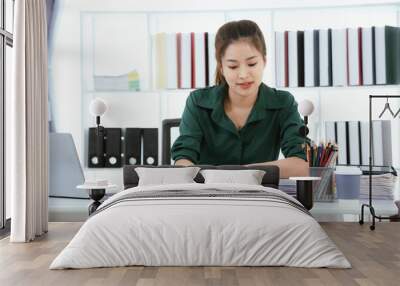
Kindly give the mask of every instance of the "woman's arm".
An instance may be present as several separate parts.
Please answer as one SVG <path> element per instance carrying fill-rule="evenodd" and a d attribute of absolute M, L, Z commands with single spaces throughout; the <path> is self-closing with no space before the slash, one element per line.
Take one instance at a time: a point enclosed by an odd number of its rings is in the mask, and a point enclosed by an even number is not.
<path fill-rule="evenodd" d="M 199 109 L 194 102 L 195 93 L 193 91 L 187 99 L 185 108 L 180 122 L 179 131 L 180 135 L 175 141 L 171 149 L 171 158 L 175 161 L 175 165 L 192 165 L 198 162 L 200 155 L 200 149 L 201 143 L 203 139 L 203 132 L 200 125 L 199 116 Z"/>
<path fill-rule="evenodd" d="M 305 176 L 309 176 L 309 168 L 308 163 L 304 160 L 300 158 L 296 157 L 290 157 L 288 158 L 274 161 L 257 163 L 253 164 L 246 165 L 246 166 L 259 165 L 275 165 L 279 167 L 280 171 L 280 178 L 287 178 L 297 176 L 301 177 Z"/>
<path fill-rule="evenodd" d="M 306 153 L 303 147 L 306 139 L 299 132 L 300 127 L 304 125 L 304 123 L 298 111 L 297 103 L 292 95 L 285 91 L 278 91 L 279 95 L 284 99 L 285 107 L 279 111 L 279 121 L 281 145 L 280 145 L 282 153 L 286 159 L 284 159 L 261 163 L 261 164 L 272 165 L 277 165 L 280 169 L 280 178 L 287 178 L 293 176 L 309 176 L 309 167 L 306 161 Z"/>
<path fill-rule="evenodd" d="M 189 161 L 191 160 L 184 159 L 180 159 L 176 161 L 175 164 L 177 166 L 190 166 L 194 165 L 193 162 Z"/>

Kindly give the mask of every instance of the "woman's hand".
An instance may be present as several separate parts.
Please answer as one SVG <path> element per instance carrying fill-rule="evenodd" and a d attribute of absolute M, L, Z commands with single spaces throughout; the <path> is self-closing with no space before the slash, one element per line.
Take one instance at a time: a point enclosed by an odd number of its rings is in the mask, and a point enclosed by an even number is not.
<path fill-rule="evenodd" d="M 257 163 L 255 164 L 249 164 L 244 166 L 265 165 L 274 165 L 279 167 L 280 171 L 280 178 L 299 177 L 304 177 L 309 176 L 309 163 L 304 160 L 300 158 L 296 157 L 290 157 L 288 158 L 274 161 Z"/>
<path fill-rule="evenodd" d="M 190 160 L 184 159 L 180 159 L 176 161 L 175 162 L 175 166 L 190 166 L 194 165 Z"/>

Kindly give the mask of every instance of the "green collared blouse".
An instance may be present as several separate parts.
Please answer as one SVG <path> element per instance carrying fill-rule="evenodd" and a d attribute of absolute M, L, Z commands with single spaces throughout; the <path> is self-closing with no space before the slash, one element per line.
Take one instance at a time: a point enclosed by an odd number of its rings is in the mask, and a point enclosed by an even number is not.
<path fill-rule="evenodd" d="M 196 164 L 226 165 L 225 164 L 239 165 L 278 160 L 280 148 L 285 157 L 297 157 L 306 159 L 302 145 L 305 139 L 299 134 L 299 129 L 303 122 L 297 110 L 297 104 L 293 96 L 288 92 L 271 88 L 262 83 L 259 88 L 258 96 L 245 125 L 239 131 L 224 111 L 224 99 L 228 92 L 227 85 L 215 86 L 193 91 L 188 97 L 179 128 L 181 134 L 174 143 L 171 150 L 172 160 L 187 159 Z"/>

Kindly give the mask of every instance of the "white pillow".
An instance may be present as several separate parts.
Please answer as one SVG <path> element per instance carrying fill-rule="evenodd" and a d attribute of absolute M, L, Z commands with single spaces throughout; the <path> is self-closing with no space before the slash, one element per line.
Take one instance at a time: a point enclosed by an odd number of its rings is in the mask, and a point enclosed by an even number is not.
<path fill-rule="evenodd" d="M 170 168 L 152 168 L 138 167 L 134 169 L 137 173 L 139 178 L 138 186 L 158 185 L 173 184 L 195 183 L 193 179 L 195 178 L 200 169 L 199 167 L 192 167 Z"/>
<path fill-rule="evenodd" d="M 206 183 L 233 183 L 242 184 L 257 185 L 261 185 L 263 177 L 266 172 L 262 170 L 225 170 L 207 169 L 205 170 L 201 170 L 200 172 L 204 178 Z"/>

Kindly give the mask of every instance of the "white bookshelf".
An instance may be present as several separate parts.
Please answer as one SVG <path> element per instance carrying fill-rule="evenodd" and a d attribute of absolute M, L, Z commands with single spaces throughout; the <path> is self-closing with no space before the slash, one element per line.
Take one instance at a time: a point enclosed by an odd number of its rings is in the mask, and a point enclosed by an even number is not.
<path fill-rule="evenodd" d="M 367 5 L 360 5 L 361 2 L 353 1 L 355 5 L 337 6 L 322 6 L 312 1 L 308 1 L 308 7 L 282 6 L 273 5 L 258 9 L 257 7 L 238 10 L 212 9 L 175 10 L 161 9 L 157 11 L 149 9 L 117 11 L 98 11 L 91 9 L 80 12 L 80 22 L 81 40 L 80 44 L 81 64 L 81 115 L 82 121 L 80 154 L 85 166 L 87 165 L 87 129 L 95 124 L 87 111 L 90 100 L 95 97 L 100 97 L 110 102 L 109 109 L 102 119 L 102 124 L 107 127 L 158 127 L 161 133 L 161 121 L 166 118 L 180 117 L 187 97 L 191 90 L 155 90 L 155 72 L 156 68 L 153 35 L 162 32 L 215 32 L 224 23 L 231 20 L 250 19 L 258 23 L 264 34 L 267 46 L 267 65 L 264 76 L 264 83 L 275 87 L 274 31 L 367 26 L 399 25 L 400 13 L 398 4 L 390 1 L 383 5 L 376 5 L 374 1 Z M 400 94 L 400 86 L 396 85 L 386 86 L 362 86 L 281 88 L 291 92 L 298 102 L 306 98 L 312 100 L 317 108 L 310 118 L 311 137 L 318 141 L 325 135 L 321 122 L 329 120 L 368 120 L 368 94 Z M 94 91 L 92 78 L 93 74 L 114 75 L 127 72 L 135 67 L 140 73 L 142 91 L 116 91 L 98 92 Z M 399 146 L 400 140 L 399 123 L 393 121 L 393 146 Z M 400 166 L 400 152 L 393 150 L 395 166 Z M 400 107 L 400 101 L 392 101 L 395 108 Z M 374 105 L 376 114 L 381 108 L 378 103 Z M 161 161 L 161 141 L 159 157 Z"/>

